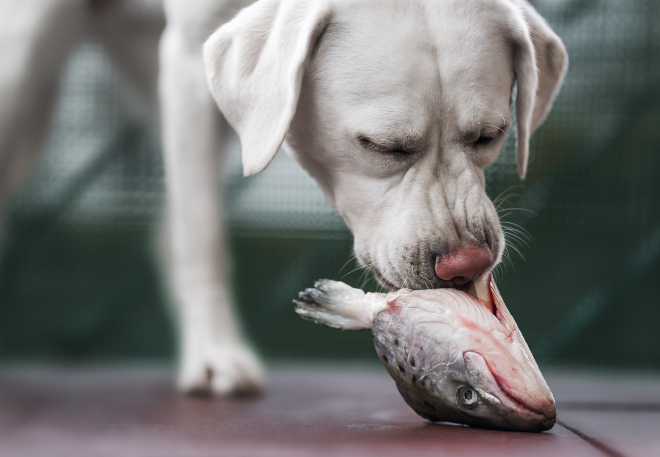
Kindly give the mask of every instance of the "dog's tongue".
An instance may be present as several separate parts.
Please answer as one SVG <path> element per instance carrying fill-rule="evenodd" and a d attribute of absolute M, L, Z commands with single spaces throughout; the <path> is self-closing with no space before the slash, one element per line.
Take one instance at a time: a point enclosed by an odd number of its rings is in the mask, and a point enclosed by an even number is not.
<path fill-rule="evenodd" d="M 481 302 L 495 315 L 496 310 L 490 285 L 491 279 L 491 273 L 487 273 L 469 283 L 463 288 L 460 289 L 467 293 Z"/>

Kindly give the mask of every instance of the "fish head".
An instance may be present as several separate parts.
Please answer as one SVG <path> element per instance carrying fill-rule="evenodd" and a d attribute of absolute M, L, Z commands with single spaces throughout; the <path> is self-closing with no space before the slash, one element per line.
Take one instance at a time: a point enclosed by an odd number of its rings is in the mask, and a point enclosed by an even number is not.
<path fill-rule="evenodd" d="M 385 310 L 378 314 L 373 325 L 374 340 L 377 352 L 404 399 L 419 415 L 432 421 L 444 421 L 460 423 L 478 427 L 537 432 L 551 429 L 555 422 L 556 410 L 553 396 L 517 327 L 492 282 L 490 302 L 486 306 L 468 294 L 454 290 L 419 291 L 396 297 Z"/>

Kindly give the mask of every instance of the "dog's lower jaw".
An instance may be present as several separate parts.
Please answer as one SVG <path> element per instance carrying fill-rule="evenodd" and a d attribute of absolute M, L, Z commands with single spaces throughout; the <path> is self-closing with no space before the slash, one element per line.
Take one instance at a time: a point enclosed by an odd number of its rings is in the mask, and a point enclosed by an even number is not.
<path fill-rule="evenodd" d="M 387 289 L 391 291 L 392 290 L 396 290 L 401 288 L 385 279 L 385 277 L 374 267 L 371 268 L 372 273 L 379 284 L 380 284 Z"/>
<path fill-rule="evenodd" d="M 365 268 L 372 273 L 373 276 L 380 285 L 390 291 L 397 290 L 404 288 L 418 289 L 431 288 L 433 287 L 418 287 L 414 284 L 409 284 L 404 281 L 397 281 L 393 278 L 387 278 L 384 273 L 381 273 L 381 269 L 379 268 L 378 264 L 370 259 L 357 256 L 359 263 Z M 400 275 L 395 275 L 400 278 L 404 278 Z M 366 267 L 367 264 L 370 267 Z"/>
<path fill-rule="evenodd" d="M 435 273 L 423 274 L 424 266 L 422 265 L 422 271 L 417 270 L 416 273 L 403 274 L 393 266 L 389 266 L 390 270 L 395 272 L 395 278 L 388 278 L 381 270 L 375 262 L 370 262 L 360 259 L 361 265 L 370 265 L 369 270 L 380 285 L 391 291 L 402 289 L 402 288 L 416 290 L 449 288 L 468 289 L 475 280 L 471 280 L 466 283 L 459 283 L 453 280 L 447 281 L 440 279 Z M 494 266 L 489 266 L 482 276 L 490 272 Z M 432 267 L 428 266 L 427 271 L 433 271 Z"/>

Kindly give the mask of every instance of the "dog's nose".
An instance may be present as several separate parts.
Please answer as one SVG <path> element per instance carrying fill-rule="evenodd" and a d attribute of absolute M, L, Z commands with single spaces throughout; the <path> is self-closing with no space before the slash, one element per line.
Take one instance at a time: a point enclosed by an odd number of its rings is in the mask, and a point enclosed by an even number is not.
<path fill-rule="evenodd" d="M 493 257 L 491 250 L 484 244 L 462 246 L 453 250 L 445 255 L 436 257 L 435 270 L 437 276 L 444 281 L 449 282 L 455 287 L 460 287 L 482 275 L 492 263 Z"/>

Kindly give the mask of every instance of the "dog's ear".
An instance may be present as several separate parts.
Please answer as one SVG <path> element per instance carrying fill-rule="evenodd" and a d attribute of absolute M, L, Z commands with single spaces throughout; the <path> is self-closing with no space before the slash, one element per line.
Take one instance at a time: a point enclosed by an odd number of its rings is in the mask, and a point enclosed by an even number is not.
<path fill-rule="evenodd" d="M 544 120 L 551 107 L 562 81 L 567 68 L 568 58 L 565 47 L 560 39 L 551 29 L 547 23 L 536 11 L 533 7 L 524 0 L 514 2 L 519 6 L 522 13 L 522 30 L 518 30 L 516 42 L 515 63 L 514 63 L 517 86 L 516 113 L 517 121 L 517 142 L 516 151 L 518 172 L 521 178 L 525 178 L 529 152 L 529 137 Z"/>
<path fill-rule="evenodd" d="M 210 88 L 219 107 L 241 139 L 243 168 L 245 176 L 259 173 L 265 169 L 275 156 L 285 137 L 295 113 L 305 69 L 314 46 L 329 19 L 330 11 L 329 3 L 324 0 L 260 0 L 240 12 L 235 18 L 218 29 L 204 44 L 204 57 Z"/>

